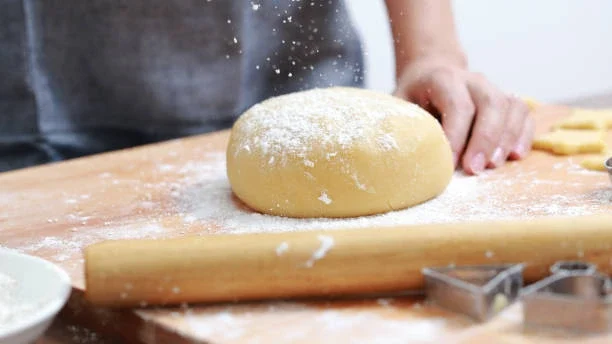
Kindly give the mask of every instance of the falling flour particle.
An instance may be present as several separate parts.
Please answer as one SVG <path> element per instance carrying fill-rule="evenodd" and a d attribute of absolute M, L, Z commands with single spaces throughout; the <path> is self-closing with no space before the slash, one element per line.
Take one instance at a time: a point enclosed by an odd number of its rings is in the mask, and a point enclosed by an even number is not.
<path fill-rule="evenodd" d="M 287 242 L 283 242 L 277 246 L 275 251 L 277 256 L 281 256 L 284 253 L 289 249 L 289 245 Z"/>
<path fill-rule="evenodd" d="M 314 162 L 306 159 L 304 161 L 304 165 L 308 167 L 313 167 L 315 166 Z"/>
<path fill-rule="evenodd" d="M 322 245 L 312 254 L 311 258 L 307 261 L 305 265 L 310 268 L 314 265 L 314 262 L 323 258 L 324 258 L 328 251 L 332 249 L 334 245 L 334 241 L 333 237 L 325 235 L 319 235 L 318 238 Z"/>
<path fill-rule="evenodd" d="M 490 250 L 488 250 L 485 252 L 485 256 L 488 258 L 492 258 L 494 256 L 494 252 Z"/>
<path fill-rule="evenodd" d="M 332 202 L 332 201 L 329 197 L 326 192 L 322 192 L 320 197 L 317 199 L 319 200 L 327 205 L 331 204 Z"/>

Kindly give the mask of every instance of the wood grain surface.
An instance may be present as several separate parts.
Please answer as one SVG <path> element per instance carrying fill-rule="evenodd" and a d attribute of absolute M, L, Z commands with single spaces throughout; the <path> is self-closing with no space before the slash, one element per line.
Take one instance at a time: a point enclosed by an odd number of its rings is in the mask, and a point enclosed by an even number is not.
<path fill-rule="evenodd" d="M 48 259 L 66 269 L 72 278 L 74 289 L 70 302 L 61 314 L 63 320 L 87 325 L 103 335 L 118 336 L 129 342 L 160 343 L 259 343 L 276 342 L 311 343 L 363 342 L 408 343 L 589 343 L 610 342 L 612 336 L 583 336 L 544 332 L 525 332 L 521 325 L 521 304 L 516 304 L 488 323 L 476 324 L 465 318 L 426 304 L 417 296 L 272 301 L 231 304 L 193 305 L 160 308 L 150 307 L 127 310 L 114 310 L 92 307 L 83 298 L 83 248 L 98 241 L 117 239 L 173 238 L 191 235 L 208 235 L 230 231 L 220 216 L 205 217 L 206 212 L 192 213 L 182 206 L 185 196 L 206 192 L 211 181 L 204 172 L 224 154 L 228 132 L 210 134 L 13 172 L 0 175 L 0 245 Z M 471 200 L 472 216 L 466 216 L 466 221 L 472 221 L 492 206 L 509 210 L 500 217 L 575 216 L 585 214 L 607 214 L 612 210 L 609 179 L 605 173 L 587 172 L 576 166 L 581 157 L 558 157 L 535 151 L 524 161 L 511 163 L 486 175 L 487 180 L 495 180 L 499 188 Z M 551 123 L 568 114 L 567 108 L 548 106 L 537 110 L 538 132 L 546 131 Z M 212 204 L 199 204 L 203 208 L 215 209 Z M 233 206 L 248 212 L 238 201 Z M 495 218 L 497 211 L 488 213 L 488 219 Z M 585 254 L 577 249 L 576 259 Z M 608 143 L 612 145 L 612 134 L 608 134 Z"/>

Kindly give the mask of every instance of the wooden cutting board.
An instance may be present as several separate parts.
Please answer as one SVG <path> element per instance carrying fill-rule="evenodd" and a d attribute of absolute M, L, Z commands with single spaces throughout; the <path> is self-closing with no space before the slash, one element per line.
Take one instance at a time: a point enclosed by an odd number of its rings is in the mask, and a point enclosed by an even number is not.
<path fill-rule="evenodd" d="M 67 270 L 73 279 L 74 293 L 62 316 L 105 333 L 147 343 L 231 343 L 304 342 L 335 343 L 339 342 L 432 343 L 448 342 L 471 343 L 592 343 L 612 340 L 612 336 L 572 337 L 557 333 L 526 333 L 522 331 L 520 304 L 516 304 L 487 324 L 475 324 L 464 318 L 425 304 L 419 297 L 377 297 L 366 299 L 277 301 L 242 304 L 192 305 L 159 309 L 148 308 L 121 311 L 93 308 L 83 301 L 83 262 L 81 248 L 100 240 L 130 238 L 157 238 L 244 232 L 342 228 L 376 225 L 529 218 L 544 216 L 603 214 L 612 212 L 612 189 L 606 173 L 585 171 L 578 164 L 583 156 L 559 157 L 536 151 L 526 159 L 476 177 L 456 175 L 444 195 L 419 207 L 382 216 L 351 220 L 331 221 L 286 220 L 254 214 L 232 197 L 224 172 L 224 152 L 229 132 L 220 132 L 29 169 L 0 175 L 0 245 L 48 259 Z M 569 113 L 568 108 L 545 106 L 537 111 L 538 132 L 547 131 L 550 124 Z M 495 258 L 492 253 L 486 257 L 494 264 Z M 612 132 L 607 141 L 612 145 Z"/>

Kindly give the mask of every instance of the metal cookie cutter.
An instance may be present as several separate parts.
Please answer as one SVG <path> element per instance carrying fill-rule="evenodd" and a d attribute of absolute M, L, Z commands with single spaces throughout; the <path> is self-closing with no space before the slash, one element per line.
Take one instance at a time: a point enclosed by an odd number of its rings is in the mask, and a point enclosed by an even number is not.
<path fill-rule="evenodd" d="M 422 269 L 425 279 L 427 300 L 439 306 L 466 315 L 477 321 L 487 321 L 516 300 L 523 285 L 523 264 L 506 264 L 504 265 L 482 265 L 451 267 L 427 268 Z"/>
<path fill-rule="evenodd" d="M 595 264 L 579 261 L 559 261 L 551 266 L 550 271 L 553 274 L 572 273 L 576 273 L 574 272 L 593 274 L 597 273 L 597 268 Z"/>
<path fill-rule="evenodd" d="M 604 164 L 609 174 L 611 182 L 612 182 L 612 157 L 610 157 L 610 158 L 606 160 Z"/>
<path fill-rule="evenodd" d="M 555 263 L 551 268 L 552 275 L 529 286 L 522 291 L 521 296 L 523 303 L 523 310 L 524 324 L 526 328 L 541 328 L 562 329 L 580 332 L 605 332 L 612 329 L 612 300 L 610 296 L 611 287 L 609 278 L 599 273 L 595 265 L 583 262 L 564 261 Z"/>

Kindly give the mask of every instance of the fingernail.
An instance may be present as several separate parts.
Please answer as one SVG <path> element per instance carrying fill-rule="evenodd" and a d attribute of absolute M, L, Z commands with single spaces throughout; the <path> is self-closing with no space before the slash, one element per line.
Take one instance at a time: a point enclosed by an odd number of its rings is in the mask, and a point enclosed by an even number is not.
<path fill-rule="evenodd" d="M 513 150 L 513 154 L 514 152 L 519 158 L 523 158 L 526 152 L 525 145 L 521 143 L 518 143 Z"/>
<path fill-rule="evenodd" d="M 497 147 L 494 151 L 492 156 L 491 159 L 491 163 L 496 167 L 498 167 L 504 164 L 505 158 L 503 150 L 499 147 Z"/>
<path fill-rule="evenodd" d="M 485 157 L 483 153 L 479 153 L 473 157 L 471 161 L 470 167 L 473 172 L 473 173 L 478 174 L 484 171 L 486 162 Z"/>

